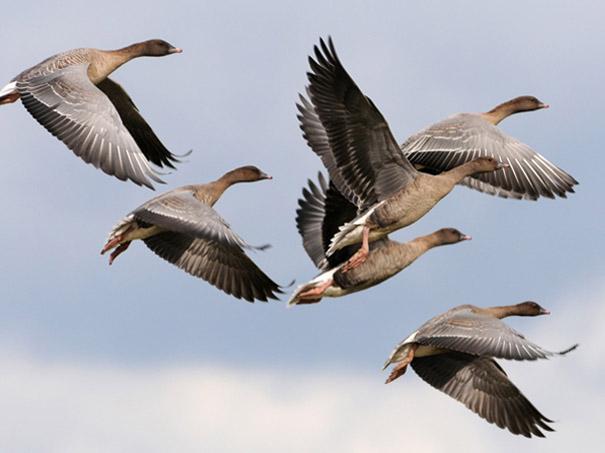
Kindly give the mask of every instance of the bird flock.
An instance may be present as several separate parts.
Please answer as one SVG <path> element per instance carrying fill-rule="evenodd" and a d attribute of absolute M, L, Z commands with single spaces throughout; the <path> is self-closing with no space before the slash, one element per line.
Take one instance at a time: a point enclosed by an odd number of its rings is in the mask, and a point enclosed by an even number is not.
<path fill-rule="evenodd" d="M 533 96 L 520 96 L 483 113 L 460 113 L 417 132 L 399 146 L 379 108 L 361 91 L 340 61 L 331 38 L 319 41 L 309 59 L 308 84 L 297 105 L 300 130 L 310 149 L 321 159 L 328 176 L 321 173 L 303 189 L 295 220 L 305 250 L 320 272 L 317 276 L 294 290 L 287 305 L 319 303 L 323 297 L 338 297 L 370 288 L 396 275 L 432 248 L 471 240 L 469 236 L 450 226 L 402 244 L 389 238 L 388 234 L 418 221 L 459 184 L 487 194 L 513 199 L 565 198 L 579 182 L 525 144 L 505 134 L 496 126 L 509 115 L 549 107 Z M 57 54 L 20 73 L 0 91 L 0 104 L 11 104 L 20 99 L 29 113 L 80 158 L 111 176 L 153 189 L 161 179 L 161 168 L 175 168 L 183 156 L 171 153 L 155 134 L 125 90 L 108 76 L 128 61 L 141 56 L 158 57 L 182 52 L 164 40 L 153 39 L 110 51 L 82 48 Z M 501 321 L 508 316 L 536 316 L 550 314 L 536 302 L 528 301 L 512 305 L 486 308 L 463 304 L 431 318 L 395 347 L 384 367 L 392 366 L 387 384 L 403 375 L 409 364 L 425 382 L 454 398 L 487 421 L 518 435 L 544 437 L 543 431 L 552 431 L 551 420 L 542 415 L 509 379 L 495 359 L 536 360 L 569 353 L 578 345 L 553 353 L 533 343 Z M 250 301 L 276 299 L 287 289 L 273 281 L 245 253 L 251 249 L 264 250 L 268 245 L 252 246 L 237 235 L 213 207 L 232 184 L 272 179 L 255 166 L 245 166 L 229 171 L 212 182 L 182 186 L 151 199 L 127 214 L 112 230 L 100 254 L 109 253 L 109 265 L 138 238 L 158 256 L 236 298 Z"/>

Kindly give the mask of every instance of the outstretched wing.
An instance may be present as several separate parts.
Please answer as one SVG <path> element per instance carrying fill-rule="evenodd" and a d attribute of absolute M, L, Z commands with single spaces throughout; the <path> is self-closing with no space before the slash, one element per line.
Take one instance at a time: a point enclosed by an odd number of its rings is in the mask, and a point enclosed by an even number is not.
<path fill-rule="evenodd" d="M 520 360 L 531 360 L 544 359 L 557 354 L 564 354 L 576 348 L 575 345 L 563 351 L 557 352 L 548 351 L 529 341 L 521 334 L 508 326 L 501 320 L 481 313 L 477 313 L 469 308 L 455 311 L 448 316 L 444 316 L 440 322 L 428 322 L 419 329 L 414 341 L 420 344 L 481 356 L 488 356 L 505 359 Z"/>
<path fill-rule="evenodd" d="M 430 385 L 454 398 L 462 403 L 468 408 L 490 423 L 494 423 L 501 428 L 507 429 L 514 434 L 518 434 L 528 437 L 533 436 L 544 437 L 543 431 L 554 431 L 547 423 L 552 422 L 538 411 L 533 405 L 508 378 L 502 368 L 493 360 L 488 358 L 453 352 L 412 359 L 411 365 L 417 374 Z"/>
<path fill-rule="evenodd" d="M 148 160 L 124 125 L 116 108 L 105 94 L 91 82 L 87 75 L 88 63 L 80 63 L 57 69 L 52 72 L 24 79 L 17 79 L 16 84 L 24 106 L 41 125 L 67 145 L 73 152 L 84 160 L 105 172 L 122 180 L 131 180 L 137 184 L 153 188 L 150 180 L 162 182 L 157 173 L 149 164 Z"/>
<path fill-rule="evenodd" d="M 232 230 L 227 222 L 211 207 L 195 198 L 192 191 L 186 188 L 182 188 L 165 193 L 145 203 L 136 209 L 132 213 L 138 221 L 157 226 L 170 231 L 187 235 L 191 237 L 213 241 L 235 248 L 252 248 Z"/>
<path fill-rule="evenodd" d="M 174 169 L 174 163 L 180 163 L 180 160 L 164 146 L 152 129 L 141 115 L 137 107 L 121 85 L 110 79 L 106 78 L 96 86 L 106 95 L 117 110 L 124 125 L 135 141 L 140 149 L 148 160 L 159 167 L 167 166 Z"/>
<path fill-rule="evenodd" d="M 297 200 L 300 206 L 297 210 L 296 224 L 303 241 L 303 245 L 309 256 L 320 270 L 326 270 L 334 267 L 346 260 L 354 253 L 356 247 L 347 247 L 326 258 L 325 253 L 329 246 L 331 239 L 340 226 L 355 218 L 357 211 L 356 206 L 351 203 L 340 193 L 332 182 L 327 182 L 323 175 L 319 172 L 317 185 L 309 179 L 307 188 L 303 189 L 303 198 Z"/>
<path fill-rule="evenodd" d="M 328 167 L 331 179 L 338 181 L 343 179 L 348 189 L 343 191 L 343 195 L 347 196 L 349 191 L 355 194 L 355 199 L 349 199 L 353 204 L 360 204 L 361 210 L 389 197 L 400 190 L 415 179 L 417 172 L 401 152 L 384 118 L 370 99 L 363 94 L 341 64 L 330 39 L 327 44 L 320 39 L 320 47 L 315 46 L 315 59 L 309 58 L 311 70 L 308 74 L 309 84 L 308 91 L 317 116 L 325 130 L 334 161 L 338 170 Z"/>
<path fill-rule="evenodd" d="M 573 177 L 550 162 L 527 145 L 505 134 L 497 127 L 486 121 L 476 114 L 459 114 L 435 124 L 420 132 L 411 136 L 401 146 L 402 151 L 411 162 L 423 171 L 436 174 L 450 169 L 480 157 L 493 157 L 504 163 L 508 163 L 509 167 L 497 172 L 481 173 L 465 178 L 462 184 L 486 193 L 507 198 L 524 198 L 534 200 L 541 196 L 552 198 L 556 196 L 565 197 L 567 192 L 574 193 L 573 186 L 579 184 Z"/>
<path fill-rule="evenodd" d="M 282 293 L 278 284 L 269 278 L 239 247 L 215 240 L 194 238 L 185 234 L 171 231 L 167 231 L 144 239 L 145 244 L 157 255 L 192 275 L 203 279 L 228 294 L 252 302 L 256 300 L 266 301 L 270 299 L 277 299 L 276 293 Z"/>

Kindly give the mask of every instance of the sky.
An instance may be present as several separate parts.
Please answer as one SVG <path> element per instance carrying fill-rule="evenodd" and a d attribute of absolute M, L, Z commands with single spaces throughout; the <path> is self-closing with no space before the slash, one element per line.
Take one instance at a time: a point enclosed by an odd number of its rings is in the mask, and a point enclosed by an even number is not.
<path fill-rule="evenodd" d="M 142 2 L 108 2 L 94 13 L 85 2 L 4 4 L 0 39 L 5 43 L 0 74 L 7 82 L 24 69 L 57 52 L 77 47 L 117 48 L 149 38 L 162 38 L 185 50 L 181 55 L 134 60 L 111 76 L 125 88 L 162 141 L 175 153 L 194 151 L 158 191 L 210 181 L 236 166 L 253 164 L 272 175 L 274 180 L 232 187 L 214 207 L 251 244 L 271 243 L 274 247 L 251 256 L 276 282 L 305 282 L 317 273 L 304 251 L 294 223 L 298 197 L 308 178 L 315 179 L 322 163 L 306 146 L 297 124 L 295 102 L 306 83 L 307 57 L 320 37 L 332 36 L 341 61 L 365 94 L 373 99 L 400 142 L 421 128 L 459 111 L 484 111 L 515 96 L 530 94 L 551 105 L 550 109 L 513 116 L 501 123 L 502 130 L 526 143 L 579 180 L 576 193 L 565 199 L 532 202 L 497 199 L 460 186 L 417 223 L 391 236 L 403 242 L 443 227 L 457 227 L 474 240 L 432 250 L 403 272 L 375 288 L 320 304 L 287 309 L 284 302 L 250 304 L 230 297 L 156 257 L 141 243 L 134 244 L 110 268 L 99 253 L 113 224 L 155 193 L 106 175 L 83 162 L 36 123 L 19 103 L 0 107 L 0 129 L 5 153 L 0 195 L 4 213 L 0 238 L 0 436 L 4 450 L 13 452 L 240 451 L 423 451 L 549 451 L 590 450 L 599 440 L 605 364 L 602 352 L 605 297 L 601 149 L 605 31 L 601 23 L 605 8 L 598 2 L 358 2 Z M 381 366 L 395 345 L 428 318 L 464 302 L 484 306 L 511 304 L 531 298 L 553 312 L 550 316 L 506 321 L 542 347 L 557 350 L 579 342 L 580 348 L 566 356 L 536 363 L 501 363 L 513 381 L 546 416 L 557 421 L 547 439 L 524 439 L 489 425 L 454 400 L 426 385 L 412 371 L 386 387 Z"/>

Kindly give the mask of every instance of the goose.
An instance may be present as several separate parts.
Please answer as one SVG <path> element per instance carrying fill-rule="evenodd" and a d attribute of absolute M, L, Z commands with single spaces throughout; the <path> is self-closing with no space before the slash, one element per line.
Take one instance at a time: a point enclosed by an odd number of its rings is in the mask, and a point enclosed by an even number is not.
<path fill-rule="evenodd" d="M 80 48 L 57 54 L 22 72 L 0 91 L 0 105 L 13 103 L 20 99 L 27 110 L 38 122 L 83 160 L 110 175 L 153 189 L 152 181 L 163 184 L 158 172 L 151 166 L 174 168 L 180 157 L 173 154 L 164 146 L 144 119 L 130 97 L 120 85 L 108 77 L 113 71 L 134 58 L 145 56 L 164 56 L 183 52 L 164 40 L 154 39 L 133 44 L 117 50 L 102 50 L 91 48 Z"/>
<path fill-rule="evenodd" d="M 460 113 L 440 121 L 409 137 L 400 147 L 409 161 L 420 171 L 437 174 L 481 156 L 490 156 L 509 164 L 508 168 L 500 172 L 474 174 L 461 180 L 461 184 L 486 193 L 506 198 L 536 200 L 540 197 L 554 198 L 558 196 L 566 199 L 566 193 L 574 193 L 573 185 L 579 184 L 576 179 L 550 162 L 527 145 L 501 131 L 497 126 L 502 120 L 513 114 L 547 108 L 550 107 L 533 96 L 520 96 L 502 103 L 485 113 Z"/>
<path fill-rule="evenodd" d="M 355 217 L 357 208 L 338 192 L 334 184 L 327 182 L 322 173 L 318 173 L 318 184 L 308 180 L 308 189 L 303 189 L 303 198 L 299 200 L 296 221 L 298 230 L 303 240 L 303 245 L 310 258 L 322 272 L 308 283 L 300 286 L 288 301 L 288 305 L 305 304 L 318 302 L 324 297 L 339 297 L 372 287 L 395 275 L 410 265 L 419 257 L 432 248 L 443 245 L 452 244 L 472 239 L 454 228 L 443 228 L 430 234 L 405 243 L 390 240 L 388 236 L 371 243 L 367 261 L 352 270 L 345 269 L 345 262 L 354 251 L 351 246 L 328 257 L 325 253 L 328 247 L 330 239 L 339 226 Z"/>
<path fill-rule="evenodd" d="M 351 269 L 363 263 L 369 252 L 369 243 L 381 238 L 393 231 L 412 224 L 427 213 L 461 181 L 468 176 L 478 173 L 500 171 L 508 165 L 492 157 L 480 157 L 434 176 L 417 171 L 401 151 L 385 119 L 371 100 L 362 93 L 340 62 L 330 37 L 327 45 L 322 38 L 319 46 L 314 47 L 315 58 L 309 57 L 310 71 L 307 75 L 309 83 L 307 90 L 308 99 L 301 94 L 298 105 L 300 127 L 309 146 L 321 159 L 338 191 L 354 205 L 359 207 L 357 217 L 341 227 L 334 237 L 326 253 L 328 257 L 341 248 L 362 242 L 361 248 L 349 258 L 345 268 Z"/>
<path fill-rule="evenodd" d="M 182 269 L 193 276 L 201 278 L 228 294 L 248 301 L 277 299 L 276 293 L 282 293 L 280 287 L 263 272 L 245 253 L 245 249 L 266 249 L 268 245 L 257 247 L 249 245 L 234 232 L 223 218 L 212 207 L 228 188 L 237 183 L 258 181 L 272 178 L 254 166 L 243 166 L 228 172 L 218 179 L 207 184 L 189 185 L 164 193 L 146 202 L 124 217 L 112 230 L 101 254 L 113 250 L 109 259 L 110 266 L 117 257 L 127 249 L 132 241 L 139 239 L 158 256 Z"/>
<path fill-rule="evenodd" d="M 553 421 L 543 416 L 509 379 L 504 371 L 494 359 L 525 360 L 537 360 L 565 354 L 577 348 L 577 344 L 559 352 L 551 352 L 529 341 L 521 334 L 506 325 L 501 319 L 511 316 L 533 316 L 548 315 L 548 311 L 535 302 L 529 301 L 513 305 L 483 308 L 472 305 L 460 305 L 429 320 L 396 347 L 384 365 L 385 370 L 389 365 L 395 365 L 385 383 L 391 382 L 404 374 L 408 365 L 427 383 L 464 404 L 469 409 L 489 422 L 518 435 L 544 437 L 543 431 L 554 431 L 549 425 Z"/>

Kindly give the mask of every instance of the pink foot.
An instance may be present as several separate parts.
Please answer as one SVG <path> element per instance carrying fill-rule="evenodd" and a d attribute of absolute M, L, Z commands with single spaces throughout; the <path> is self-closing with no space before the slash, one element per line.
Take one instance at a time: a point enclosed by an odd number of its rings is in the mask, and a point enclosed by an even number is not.
<path fill-rule="evenodd" d="M 362 248 L 360 248 L 345 264 L 342 268 L 342 272 L 345 273 L 363 264 L 366 260 L 369 254 L 369 251 Z"/>
<path fill-rule="evenodd" d="M 398 378 L 404 374 L 405 374 L 407 367 L 412 361 L 414 357 L 415 351 L 417 347 L 417 343 L 411 346 L 406 357 L 394 367 L 392 371 L 389 376 L 385 382 L 387 384 Z"/>
<path fill-rule="evenodd" d="M 109 265 L 112 265 L 113 261 L 122 253 L 128 248 L 131 242 L 129 241 L 119 245 L 111 254 L 109 260 Z"/>
<path fill-rule="evenodd" d="M 101 255 L 105 254 L 108 251 L 117 246 L 121 243 L 123 239 L 123 235 L 118 235 L 111 240 L 107 242 L 101 251 Z"/>
<path fill-rule="evenodd" d="M 363 264 L 366 260 L 369 254 L 369 233 L 370 229 L 368 226 L 364 226 L 362 237 L 362 245 L 360 249 L 352 256 L 349 259 L 342 268 L 342 272 L 345 273 Z"/>
<path fill-rule="evenodd" d="M 311 287 L 311 288 L 306 290 L 299 293 L 296 299 L 298 304 L 306 304 L 315 303 L 320 301 L 326 289 L 332 285 L 333 281 L 334 280 L 330 279 L 319 285 Z"/>

